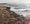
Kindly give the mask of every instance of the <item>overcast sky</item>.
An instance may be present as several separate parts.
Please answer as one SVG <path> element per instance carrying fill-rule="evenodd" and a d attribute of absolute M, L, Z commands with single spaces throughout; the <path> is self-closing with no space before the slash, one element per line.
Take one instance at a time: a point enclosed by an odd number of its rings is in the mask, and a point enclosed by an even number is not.
<path fill-rule="evenodd" d="M 17 4 L 23 3 L 25 3 L 28 4 L 26 3 L 30 4 L 30 0 L 0 0 L 0 3 L 19 3 Z"/>

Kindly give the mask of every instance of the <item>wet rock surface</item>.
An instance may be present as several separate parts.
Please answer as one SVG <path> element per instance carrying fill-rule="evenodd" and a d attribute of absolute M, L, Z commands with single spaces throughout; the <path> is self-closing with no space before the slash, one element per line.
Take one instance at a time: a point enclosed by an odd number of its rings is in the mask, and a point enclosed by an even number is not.
<path fill-rule="evenodd" d="M 24 15 L 20 15 L 16 14 L 13 10 L 12 12 L 9 7 L 4 7 L 6 8 L 5 10 L 3 5 L 1 8 L 0 6 L 0 24 L 28 24 L 29 21 L 26 19 L 25 21 L 25 17 L 22 16 Z M 3 10 L 2 8 L 3 6 Z M 9 8 L 9 9 L 8 10 L 8 8 Z M 29 24 L 30 24 L 30 23 L 29 22 Z"/>

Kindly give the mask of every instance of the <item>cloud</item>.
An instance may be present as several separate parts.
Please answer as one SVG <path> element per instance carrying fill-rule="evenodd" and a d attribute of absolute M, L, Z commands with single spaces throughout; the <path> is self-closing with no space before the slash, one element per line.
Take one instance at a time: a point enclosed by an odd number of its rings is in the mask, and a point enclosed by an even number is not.
<path fill-rule="evenodd" d="M 0 3 L 19 3 L 17 4 L 24 3 L 30 3 L 30 0 L 0 0 Z"/>

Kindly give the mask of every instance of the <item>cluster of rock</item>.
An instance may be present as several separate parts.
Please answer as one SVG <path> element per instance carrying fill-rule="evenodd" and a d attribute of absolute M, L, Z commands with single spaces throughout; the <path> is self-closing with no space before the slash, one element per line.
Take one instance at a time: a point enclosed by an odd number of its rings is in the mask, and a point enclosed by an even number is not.
<path fill-rule="evenodd" d="M 27 16 L 26 18 L 24 17 L 22 16 L 24 15 L 20 15 L 16 14 L 13 10 L 12 12 L 9 7 L 1 6 L 0 7 L 0 24 L 30 24 L 30 18 L 29 20 Z"/>
<path fill-rule="evenodd" d="M 23 16 L 21 14 L 21 16 L 16 14 L 15 12 L 11 11 L 9 7 L 1 6 L 0 7 L 0 24 L 22 24 L 22 20 Z"/>

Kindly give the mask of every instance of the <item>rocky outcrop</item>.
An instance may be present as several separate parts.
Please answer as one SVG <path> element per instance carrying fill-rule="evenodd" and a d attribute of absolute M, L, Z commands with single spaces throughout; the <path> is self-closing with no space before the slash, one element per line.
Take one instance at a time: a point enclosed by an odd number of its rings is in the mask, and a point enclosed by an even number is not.
<path fill-rule="evenodd" d="M 0 7 L 1 10 L 0 10 L 0 21 L 3 24 L 4 23 L 4 24 L 22 24 L 21 20 L 22 21 L 23 16 L 22 15 L 18 15 L 17 14 L 9 9 L 8 9 L 8 7 L 5 7 L 3 8 L 3 5 L 2 8 Z M 2 8 L 3 8 L 3 9 Z M 5 9 L 6 8 L 6 9 Z M 3 21 L 2 20 L 3 20 Z M 2 22 L 1 21 L 2 21 Z M 12 23 L 11 23 L 12 22 Z"/>

